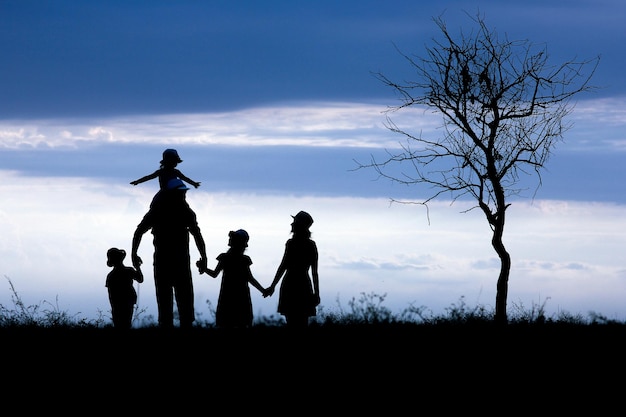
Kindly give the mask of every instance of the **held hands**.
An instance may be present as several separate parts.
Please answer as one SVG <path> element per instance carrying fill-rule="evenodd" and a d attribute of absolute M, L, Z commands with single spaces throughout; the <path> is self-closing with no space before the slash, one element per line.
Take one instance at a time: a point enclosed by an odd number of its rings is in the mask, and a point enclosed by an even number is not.
<path fill-rule="evenodd" d="M 201 259 L 196 262 L 196 265 L 200 274 L 206 273 L 208 275 L 214 278 L 217 278 L 218 273 L 217 275 L 216 271 L 211 269 L 207 267 L 207 260 L 205 259 Z"/>
<path fill-rule="evenodd" d="M 135 253 L 134 252 L 131 256 L 132 263 L 134 268 L 139 271 L 143 262 L 141 258 Z"/>
<path fill-rule="evenodd" d="M 200 258 L 196 263 L 196 265 L 200 274 L 207 273 L 208 275 L 207 260 L 204 258 Z"/>
<path fill-rule="evenodd" d="M 135 278 L 135 280 L 139 283 L 143 283 L 144 279 L 143 273 L 140 267 L 137 267 L 136 270 L 137 274 Z"/>
<path fill-rule="evenodd" d="M 131 256 L 132 263 L 137 273 L 137 275 L 134 279 L 139 283 L 143 283 L 144 279 L 143 273 L 141 269 L 142 261 L 142 259 L 135 253 L 134 252 Z"/>
<path fill-rule="evenodd" d="M 268 296 L 272 296 L 275 290 L 275 287 L 271 285 L 272 286 L 270 286 L 262 291 L 262 294 L 264 298 L 267 298 Z"/>

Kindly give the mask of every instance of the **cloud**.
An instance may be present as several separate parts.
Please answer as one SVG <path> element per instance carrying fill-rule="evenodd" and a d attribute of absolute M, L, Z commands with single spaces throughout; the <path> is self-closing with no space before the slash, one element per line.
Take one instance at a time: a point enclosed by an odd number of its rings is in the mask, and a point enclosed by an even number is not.
<path fill-rule="evenodd" d="M 418 107 L 387 113 L 388 107 L 385 103 L 287 102 L 271 106 L 224 112 L 101 118 L 50 119 L 32 120 L 0 120 L 0 147 L 7 149 L 34 148 L 40 147 L 57 148 L 77 147 L 87 143 L 96 145 L 109 144 L 160 145 L 167 146 L 201 146 L 214 145 L 255 147 L 274 146 L 383 148 L 397 148 L 404 138 L 389 131 L 385 125 L 385 118 L 389 116 L 399 128 L 416 135 L 433 136 L 440 135 L 439 128 L 442 122 L 440 116 Z M 566 137 L 569 149 L 623 149 L 625 145 L 626 98 L 580 101 L 571 117 L 576 127 L 568 132 Z"/>

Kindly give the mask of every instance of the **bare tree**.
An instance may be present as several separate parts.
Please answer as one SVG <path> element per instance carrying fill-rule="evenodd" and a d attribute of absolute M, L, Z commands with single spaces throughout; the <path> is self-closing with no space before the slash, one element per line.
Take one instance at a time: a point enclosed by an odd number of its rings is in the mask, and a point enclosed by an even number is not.
<path fill-rule="evenodd" d="M 414 69 L 418 81 L 396 83 L 379 72 L 373 75 L 400 95 L 401 104 L 387 109 L 386 128 L 405 137 L 399 150 L 387 151 L 385 160 L 378 161 L 372 156 L 369 163 L 357 163 L 357 169 L 374 169 L 380 177 L 405 185 L 424 184 L 434 190 L 431 196 L 420 202 L 412 202 L 426 205 L 443 194 L 451 195 L 453 202 L 467 195 L 478 203 L 467 211 L 478 208 L 484 213 L 492 232 L 491 243 L 501 262 L 497 285 L 495 322 L 507 323 L 507 297 L 511 258 L 503 242 L 506 210 L 511 196 L 520 195 L 522 174 L 538 181 L 535 193 L 541 184 L 541 172 L 556 144 L 571 126 L 564 123 L 564 119 L 573 109 L 571 98 L 578 93 L 592 89 L 589 82 L 597 67 L 600 57 L 581 61 L 572 60 L 556 66 L 549 65 L 547 49 L 524 40 L 518 41 L 501 40 L 494 31 L 490 31 L 481 15 L 471 18 L 478 28 L 469 35 L 461 33 L 459 42 L 453 38 L 441 17 L 433 19 L 443 35 L 443 41 L 434 40 L 434 46 L 426 48 L 426 58 L 416 58 L 400 53 Z M 411 107 L 431 108 L 443 118 L 442 138 L 428 138 L 413 135 L 397 126 L 390 118 L 389 113 Z M 391 170 L 400 164 L 400 170 Z"/>

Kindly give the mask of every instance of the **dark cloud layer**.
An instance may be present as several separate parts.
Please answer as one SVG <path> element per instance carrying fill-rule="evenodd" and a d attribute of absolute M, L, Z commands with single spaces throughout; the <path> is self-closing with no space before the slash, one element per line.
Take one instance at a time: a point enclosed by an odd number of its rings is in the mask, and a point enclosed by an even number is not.
<path fill-rule="evenodd" d="M 608 95 L 626 92 L 622 71 L 624 57 L 617 45 L 623 45 L 626 37 L 622 29 L 625 6 L 616 0 L 605 5 L 590 1 L 568 2 L 524 2 L 523 6 L 495 1 L 486 1 L 469 4 L 463 1 L 425 2 L 394 0 L 389 2 L 369 1 L 264 2 L 248 1 L 226 2 L 170 1 L 108 1 L 80 2 L 64 0 L 50 2 L 6 0 L 0 3 L 0 50 L 3 54 L 0 69 L 0 118 L 25 118 L 93 115 L 145 114 L 208 111 L 243 108 L 286 100 L 364 100 L 392 96 L 371 74 L 378 71 L 400 77 L 411 76 L 410 70 L 393 45 L 410 54 L 421 54 L 425 43 L 439 32 L 431 18 L 443 14 L 453 31 L 470 21 L 464 12 L 475 14 L 478 7 L 490 25 L 514 38 L 546 43 L 555 59 L 590 58 L 602 53 L 603 60 L 598 72 L 599 83 L 606 88 L 600 93 Z"/>
<path fill-rule="evenodd" d="M 272 147 L 186 146 L 178 149 L 185 161 L 178 167 L 190 177 L 201 182 L 203 190 L 226 192 L 230 191 L 301 196 L 305 195 L 328 196 L 379 197 L 417 201 L 429 192 L 428 187 L 404 186 L 377 177 L 375 171 L 364 169 L 356 170 L 355 160 L 367 162 L 372 155 L 383 156 L 381 152 L 356 148 Z M 90 178 L 123 185 L 158 168 L 162 146 L 109 145 L 67 150 L 0 151 L 0 164 L 4 170 L 14 170 L 25 176 Z M 536 177 L 529 177 L 521 183 L 525 189 L 518 198 L 529 201 L 533 198 L 545 199 L 626 203 L 626 190 L 621 178 L 626 178 L 626 170 L 621 153 L 609 152 L 594 154 L 562 151 L 555 153 L 542 173 L 542 183 L 540 187 Z"/>

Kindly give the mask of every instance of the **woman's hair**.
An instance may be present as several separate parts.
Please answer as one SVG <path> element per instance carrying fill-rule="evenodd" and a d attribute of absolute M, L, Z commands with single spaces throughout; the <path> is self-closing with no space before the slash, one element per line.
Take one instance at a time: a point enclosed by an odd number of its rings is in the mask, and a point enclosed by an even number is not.
<path fill-rule="evenodd" d="M 295 226 L 293 230 L 293 237 L 310 238 L 311 236 L 311 231 L 306 227 L 303 226 L 299 227 L 296 223 Z"/>

